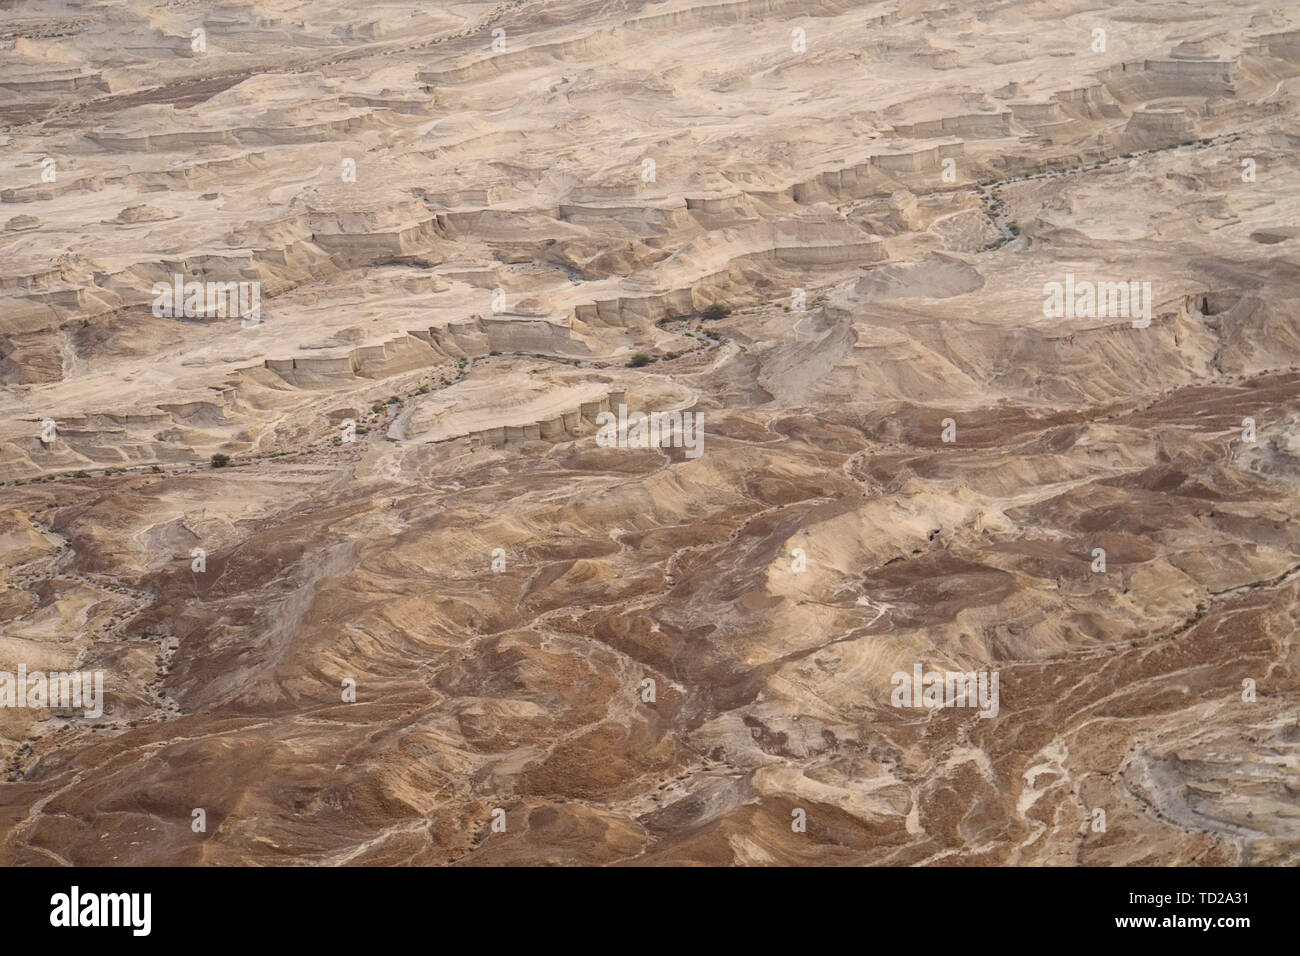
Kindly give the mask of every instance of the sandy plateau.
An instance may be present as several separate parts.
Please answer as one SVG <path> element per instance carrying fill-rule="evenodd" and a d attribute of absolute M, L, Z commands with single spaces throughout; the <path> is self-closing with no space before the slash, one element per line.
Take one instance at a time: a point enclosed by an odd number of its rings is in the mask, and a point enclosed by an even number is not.
<path fill-rule="evenodd" d="M 1300 12 L 1294 4 L 1041 0 L 763 0 L 165 3 L 0 0 L 0 672 L 103 672 L 104 714 L 41 706 L 0 706 L 0 864 L 1300 864 Z M 997 710 L 894 706 L 894 675 L 916 668 L 999 675 Z M 610 446 L 597 430 L 617 408 L 702 415 L 703 448 Z M 257 289 L 259 313 L 158 314 L 156 286 L 176 279 Z M 1068 279 L 1149 287 L 1148 322 L 1108 306 L 1046 315 L 1044 287 Z"/>

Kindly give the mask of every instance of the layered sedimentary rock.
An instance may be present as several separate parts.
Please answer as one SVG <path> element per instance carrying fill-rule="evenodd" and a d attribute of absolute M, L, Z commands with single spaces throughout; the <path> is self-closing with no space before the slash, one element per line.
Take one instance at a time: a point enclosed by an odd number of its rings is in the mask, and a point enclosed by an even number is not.
<path fill-rule="evenodd" d="M 7 9 L 0 57 L 0 674 L 100 673 L 102 714 L 45 698 L 0 703 L 0 862 L 12 864 L 1295 864 L 1300 858 L 1297 793 L 1300 579 L 1300 181 L 1296 177 L 1300 26 L 1290 11 L 1249 0 L 1210 7 L 770 0 L 343 5 L 258 2 L 208 8 L 30 0 Z M 970 676 L 973 700 L 943 696 Z"/>

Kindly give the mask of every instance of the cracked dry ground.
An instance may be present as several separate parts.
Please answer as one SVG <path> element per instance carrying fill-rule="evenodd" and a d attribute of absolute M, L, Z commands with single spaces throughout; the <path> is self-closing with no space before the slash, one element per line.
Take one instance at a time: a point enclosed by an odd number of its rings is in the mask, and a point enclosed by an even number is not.
<path fill-rule="evenodd" d="M 1267 4 L 1115 5 L 1104 14 L 1045 3 L 665 3 L 384 4 L 365 17 L 324 1 L 301 23 L 274 2 L 224 6 L 216 13 L 86 3 L 74 22 L 51 3 L 23 4 L 1 74 L 0 245 L 0 670 L 103 670 L 108 703 L 102 719 L 32 709 L 1 709 L 0 862 L 11 864 L 1294 864 L 1300 861 L 1300 535 L 1300 180 L 1296 176 L 1300 28 Z M 624 399 L 633 410 L 691 409 L 704 414 L 704 454 L 598 447 L 588 412 Z M 171 276 L 261 282 L 266 324 L 154 317 L 150 285 Z M 999 712 L 893 708 L 891 675 L 914 666 L 1000 673 Z M 1152 318 L 1044 318 L 1042 286 L 1066 276 L 1153 283 Z M 1089 48 L 1098 17 L 1109 30 L 1110 52 Z M 40 184 L 42 157 L 59 162 L 57 183 Z M 204 56 L 188 49 L 193 26 L 208 30 Z"/>

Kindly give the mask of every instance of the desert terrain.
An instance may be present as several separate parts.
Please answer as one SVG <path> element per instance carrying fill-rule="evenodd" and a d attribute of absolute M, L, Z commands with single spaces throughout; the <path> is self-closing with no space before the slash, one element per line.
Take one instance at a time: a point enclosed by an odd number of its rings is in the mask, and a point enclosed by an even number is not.
<path fill-rule="evenodd" d="M 38 704 L 0 706 L 0 865 L 1297 865 L 1300 844 L 1300 8 L 1255 0 L 1215 3 L 1055 0 L 707 0 L 412 3 L 0 1 L 0 672 L 102 672 L 103 714 Z M 897 705 L 895 676 L 931 671 L 998 675 L 996 707 Z M 621 408 L 700 421 L 697 447 L 605 441 L 601 427 Z M 1105 295 L 1053 312 L 1048 287 L 1121 282 L 1126 304 Z M 181 307 L 187 284 L 252 292 L 235 308 Z"/>

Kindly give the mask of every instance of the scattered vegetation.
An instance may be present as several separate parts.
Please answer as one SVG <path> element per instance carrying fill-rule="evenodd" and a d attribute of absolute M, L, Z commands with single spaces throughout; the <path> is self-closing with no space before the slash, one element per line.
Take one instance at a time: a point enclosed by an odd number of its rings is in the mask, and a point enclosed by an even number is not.
<path fill-rule="evenodd" d="M 701 314 L 702 319 L 706 321 L 717 321 L 729 315 L 731 311 L 729 307 L 718 303 L 714 303 L 705 308 Z"/>
<path fill-rule="evenodd" d="M 230 462 L 229 456 L 219 453 L 211 455 L 210 463 L 212 468 L 222 468 L 227 466 Z"/>
<path fill-rule="evenodd" d="M 627 366 L 634 368 L 640 368 L 649 364 L 652 360 L 648 354 L 644 353 L 636 353 L 631 358 Z"/>

